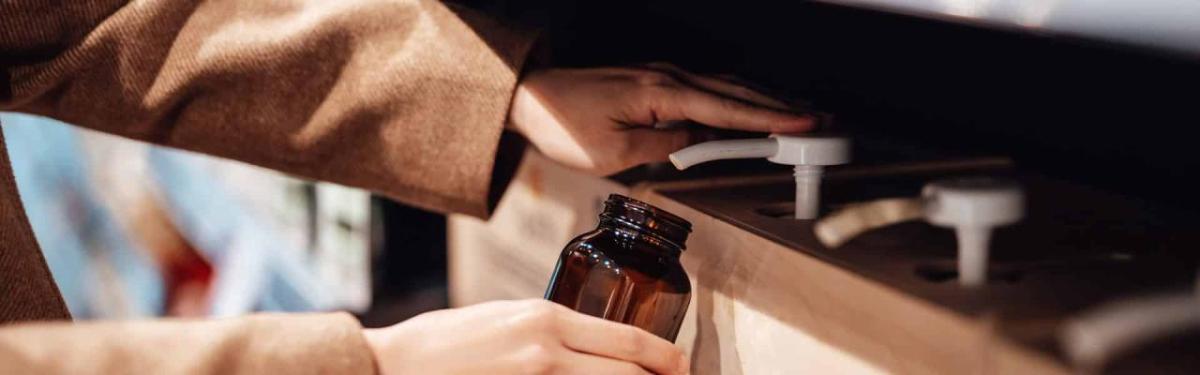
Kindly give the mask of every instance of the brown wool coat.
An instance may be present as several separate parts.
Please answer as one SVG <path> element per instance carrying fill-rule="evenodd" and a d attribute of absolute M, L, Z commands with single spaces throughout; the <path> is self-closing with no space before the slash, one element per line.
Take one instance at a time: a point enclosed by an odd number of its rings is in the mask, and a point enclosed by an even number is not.
<path fill-rule="evenodd" d="M 28 112 L 123 136 L 245 161 L 303 176 L 367 188 L 411 204 L 435 210 L 485 215 L 498 142 L 520 67 L 532 41 L 530 34 L 437 2 L 420 0 L 109 0 L 65 1 L 7 0 L 0 3 L 0 110 Z M 266 314 L 224 320 L 72 323 L 25 218 L 4 147 L 0 141 L 0 325 L 0 373 L 371 373 L 375 368 L 356 321 L 347 314 Z"/>

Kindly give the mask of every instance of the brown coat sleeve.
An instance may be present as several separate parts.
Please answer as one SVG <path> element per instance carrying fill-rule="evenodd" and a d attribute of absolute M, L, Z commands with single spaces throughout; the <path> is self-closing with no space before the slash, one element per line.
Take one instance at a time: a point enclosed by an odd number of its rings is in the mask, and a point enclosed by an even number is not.
<path fill-rule="evenodd" d="M 430 0 L 93 0 L 68 2 L 0 0 L 0 109 L 33 113 L 123 136 L 232 158 L 304 176 L 367 188 L 425 208 L 486 216 L 488 191 L 497 145 L 522 61 L 532 41 L 527 34 Z M 0 327 L 0 373 L 362 373 L 374 370 L 357 322 L 345 315 L 295 316 L 267 315 L 208 322 L 52 323 Z"/>
<path fill-rule="evenodd" d="M 485 216 L 495 153 L 520 68 L 532 40 L 531 35 L 433 0 L 138 0 L 96 0 L 65 2 L 18 0 L 0 2 L 0 109 L 29 112 L 123 136 L 231 158 L 309 177 L 371 189 L 402 201 L 430 209 Z"/>
<path fill-rule="evenodd" d="M 373 359 L 361 334 L 358 322 L 347 313 L 331 314 L 264 314 L 238 318 L 201 321 L 166 320 L 139 322 L 72 323 L 33 323 L 0 327 L 0 373 L 12 374 L 369 374 L 375 371 Z"/>

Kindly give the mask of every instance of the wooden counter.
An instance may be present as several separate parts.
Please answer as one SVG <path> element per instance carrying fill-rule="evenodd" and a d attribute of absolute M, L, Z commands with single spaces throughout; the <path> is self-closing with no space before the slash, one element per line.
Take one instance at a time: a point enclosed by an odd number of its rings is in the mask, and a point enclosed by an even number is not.
<path fill-rule="evenodd" d="M 677 343 L 691 353 L 695 374 L 901 373 L 916 374 L 1065 374 L 1073 371 L 1056 347 L 1056 328 L 1066 317 L 1107 298 L 1187 282 L 1187 269 L 1195 270 L 1195 257 L 1174 258 L 1163 266 L 1161 246 L 1143 251 L 1127 248 L 1146 232 L 1093 238 L 1076 228 L 1092 221 L 1073 222 L 1059 213 L 1031 210 L 1032 215 L 1054 221 L 1054 226 L 1031 217 L 1031 228 L 1060 228 L 1064 230 L 1013 230 L 997 235 L 997 270 L 1009 274 L 982 290 L 969 291 L 917 271 L 921 267 L 940 267 L 953 261 L 953 234 L 921 223 L 904 224 L 861 237 L 836 250 L 825 249 L 811 236 L 811 223 L 773 217 L 772 208 L 788 200 L 790 175 L 709 179 L 682 182 L 623 184 L 570 171 L 530 152 L 490 222 L 454 215 L 449 220 L 450 302 L 457 307 L 493 299 L 541 298 L 562 246 L 576 235 L 594 227 L 604 200 L 609 193 L 626 194 L 670 211 L 692 222 L 695 228 L 681 259 L 693 282 L 693 300 Z M 830 172 L 830 206 L 880 196 L 907 195 L 938 173 L 903 165 L 896 168 L 853 168 Z M 1153 231 L 1176 239 L 1173 228 L 1139 224 L 1137 204 L 1105 204 L 1105 209 L 1137 223 L 1105 222 L 1112 231 Z M 936 164 L 953 173 L 981 168 L 1007 168 L 1004 164 L 986 160 L 975 164 Z M 1081 192 L 1071 194 L 1079 205 L 1111 197 Z M 1102 272 L 1127 271 L 1129 281 L 1107 277 Z M 1054 245 L 1031 248 L 1028 241 L 1049 241 Z M 1103 222 L 1108 216 L 1089 211 L 1088 216 Z M 1125 251 L 1112 259 L 1091 256 Z M 1030 201 L 1045 207 L 1036 193 Z M 1064 203 L 1053 207 L 1081 209 Z M 1042 180 L 1029 182 L 1041 190 Z"/>

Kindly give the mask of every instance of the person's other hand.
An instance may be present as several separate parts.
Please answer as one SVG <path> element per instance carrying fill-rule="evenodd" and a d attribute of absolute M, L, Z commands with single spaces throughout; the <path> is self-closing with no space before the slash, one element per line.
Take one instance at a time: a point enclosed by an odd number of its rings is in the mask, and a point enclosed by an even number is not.
<path fill-rule="evenodd" d="M 785 104 L 736 83 L 713 77 L 695 75 L 666 64 L 656 64 L 641 68 L 553 69 L 529 72 L 517 88 L 509 115 L 508 127 L 524 136 L 545 155 L 565 165 L 599 175 L 608 175 L 643 163 L 667 160 L 667 155 L 694 142 L 696 137 L 685 129 L 664 130 L 653 128 L 658 123 L 688 120 L 719 128 L 778 133 L 809 132 L 815 125 L 815 117 L 791 112 Z"/>
<path fill-rule="evenodd" d="M 671 343 L 638 328 L 578 313 L 557 304 L 540 299 L 532 300 L 491 302 L 467 307 L 429 312 L 390 327 L 364 330 L 365 337 L 374 354 L 378 368 L 383 375 L 420 374 L 648 374 L 688 374 L 688 363 L 683 353 Z"/>

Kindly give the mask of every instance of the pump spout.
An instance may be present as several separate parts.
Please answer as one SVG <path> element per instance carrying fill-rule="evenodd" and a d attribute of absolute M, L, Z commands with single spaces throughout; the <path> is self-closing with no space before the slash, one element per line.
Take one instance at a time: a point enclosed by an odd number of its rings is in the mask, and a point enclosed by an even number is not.
<path fill-rule="evenodd" d="M 850 161 L 850 145 L 846 138 L 827 135 L 814 135 L 810 134 L 798 135 L 773 134 L 769 138 L 715 141 L 703 143 L 688 147 L 669 155 L 671 162 L 681 170 L 700 163 L 722 159 L 764 158 L 775 163 L 795 166 L 796 196 L 795 219 L 814 219 L 819 212 L 819 189 L 824 166 L 843 164 Z"/>
<path fill-rule="evenodd" d="M 676 168 L 682 170 L 697 164 L 716 160 L 729 159 L 765 158 L 774 157 L 778 151 L 778 141 L 774 138 L 727 140 L 705 142 L 682 149 L 669 155 L 669 159 Z"/>

